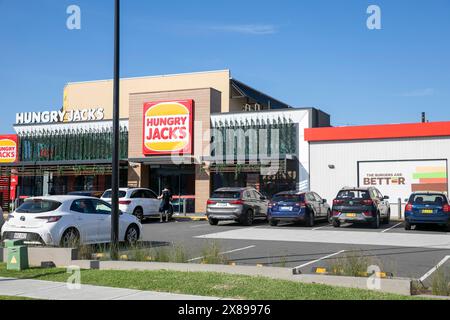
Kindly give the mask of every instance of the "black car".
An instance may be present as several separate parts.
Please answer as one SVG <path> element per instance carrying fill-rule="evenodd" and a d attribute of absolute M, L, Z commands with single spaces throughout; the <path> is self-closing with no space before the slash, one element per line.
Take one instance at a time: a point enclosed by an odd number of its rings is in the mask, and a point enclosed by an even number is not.
<path fill-rule="evenodd" d="M 374 228 L 378 228 L 382 222 L 388 224 L 390 221 L 390 205 L 388 201 L 389 197 L 387 196 L 383 196 L 377 188 L 371 187 L 366 188 L 344 188 L 340 190 L 337 196 L 333 201 L 332 216 L 332 223 L 335 228 L 340 227 L 341 223 L 364 223 L 369 224 Z"/>

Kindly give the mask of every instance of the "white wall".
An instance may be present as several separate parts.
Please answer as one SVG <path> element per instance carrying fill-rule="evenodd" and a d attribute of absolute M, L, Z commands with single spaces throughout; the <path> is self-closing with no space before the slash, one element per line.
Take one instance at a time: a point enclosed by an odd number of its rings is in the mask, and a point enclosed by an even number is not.
<path fill-rule="evenodd" d="M 310 143 L 310 179 L 311 189 L 315 191 L 328 200 L 329 204 L 336 196 L 338 191 L 345 186 L 357 186 L 358 180 L 357 165 L 358 161 L 391 160 L 418 160 L 441 159 L 450 159 L 450 137 L 438 137 L 434 138 L 419 138 L 387 140 L 348 141 L 330 142 L 314 142 Z M 396 199 L 389 199 L 392 204 L 391 209 L 393 216 L 397 213 Z M 330 169 L 328 165 L 334 165 L 336 169 Z"/>

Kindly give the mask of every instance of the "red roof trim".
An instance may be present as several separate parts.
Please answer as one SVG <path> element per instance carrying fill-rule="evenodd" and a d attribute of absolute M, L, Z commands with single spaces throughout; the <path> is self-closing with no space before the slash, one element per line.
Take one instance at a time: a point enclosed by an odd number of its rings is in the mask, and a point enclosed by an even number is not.
<path fill-rule="evenodd" d="M 433 122 L 429 123 L 396 124 L 380 125 L 357 126 L 341 127 L 335 127 L 313 128 L 305 129 L 305 141 L 313 142 L 324 141 L 335 141 L 358 140 L 388 139 L 397 138 L 429 137 L 450 136 L 450 122 Z"/>

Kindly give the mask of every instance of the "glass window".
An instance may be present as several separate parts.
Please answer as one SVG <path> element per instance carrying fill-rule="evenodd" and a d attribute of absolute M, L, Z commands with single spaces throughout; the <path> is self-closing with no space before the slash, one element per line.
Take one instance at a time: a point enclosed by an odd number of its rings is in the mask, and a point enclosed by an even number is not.
<path fill-rule="evenodd" d="M 315 196 L 314 198 L 313 194 L 309 193 L 306 195 L 307 200 L 310 201 L 316 201 Z"/>
<path fill-rule="evenodd" d="M 317 193 L 313 193 L 314 197 L 315 197 L 316 201 L 321 202 L 322 200 L 322 199 Z"/>
<path fill-rule="evenodd" d="M 211 197 L 211 198 L 218 199 L 240 199 L 241 194 L 239 193 L 241 192 L 227 191 L 221 191 L 217 192 L 214 192 Z"/>
<path fill-rule="evenodd" d="M 95 209 L 97 214 L 111 214 L 111 209 L 110 205 L 102 201 L 100 201 L 94 200 Z"/>
<path fill-rule="evenodd" d="M 110 199 L 112 196 L 112 191 L 110 190 L 106 190 L 108 191 L 105 191 L 102 197 L 103 198 Z M 119 190 L 119 198 L 123 198 L 126 197 L 126 192 L 121 190 Z"/>
<path fill-rule="evenodd" d="M 244 198 L 248 199 L 252 199 L 253 198 L 251 192 L 249 191 L 245 191 L 244 194 Z"/>
<path fill-rule="evenodd" d="M 447 204 L 447 199 L 444 195 L 440 194 L 427 194 L 423 193 L 425 194 L 418 194 L 412 195 L 409 201 L 410 203 L 414 204 L 437 205 Z"/>
<path fill-rule="evenodd" d="M 25 200 L 25 201 L 21 206 L 17 208 L 16 212 L 19 213 L 41 213 L 53 211 L 57 209 L 61 206 L 61 203 L 56 201 L 45 200 L 39 199 L 31 199 L 29 200 Z"/>
<path fill-rule="evenodd" d="M 298 194 L 277 194 L 279 195 L 275 195 L 272 199 L 272 202 L 290 202 L 295 203 L 300 202 L 304 202 L 305 200 L 304 194 L 296 195 Z"/>
<path fill-rule="evenodd" d="M 370 193 L 366 190 L 343 190 L 339 192 L 337 196 L 337 199 L 360 199 L 369 200 L 370 198 Z"/>
<path fill-rule="evenodd" d="M 155 199 L 157 198 L 156 194 L 152 191 L 150 190 L 143 190 L 143 197 L 149 199 Z"/>
<path fill-rule="evenodd" d="M 73 201 L 70 210 L 73 211 L 86 214 L 96 214 L 96 208 L 93 203 L 94 202 L 90 199 L 81 199 Z"/>
<path fill-rule="evenodd" d="M 136 190 L 138 191 L 134 191 L 131 196 L 130 198 L 143 198 L 145 197 L 142 190 Z"/>

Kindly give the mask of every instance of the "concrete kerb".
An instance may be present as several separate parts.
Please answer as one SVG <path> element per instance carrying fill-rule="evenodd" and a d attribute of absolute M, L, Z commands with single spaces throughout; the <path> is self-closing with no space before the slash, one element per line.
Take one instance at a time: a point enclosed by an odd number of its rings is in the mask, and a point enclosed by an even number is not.
<path fill-rule="evenodd" d="M 51 262 L 58 267 L 78 266 L 82 269 L 145 271 L 153 271 L 162 270 L 186 272 L 208 272 L 238 275 L 257 276 L 265 277 L 273 279 L 285 280 L 306 283 L 312 283 L 351 288 L 368 289 L 368 284 L 369 278 L 348 277 L 340 276 L 308 274 L 300 274 L 294 275 L 291 268 L 271 267 L 265 267 L 234 265 L 187 264 L 179 263 L 139 262 L 127 261 L 109 261 L 87 260 L 77 260 L 77 250 L 68 248 L 35 248 L 31 247 L 28 249 L 29 255 L 29 261 L 31 266 L 41 266 L 43 262 Z M 412 279 L 379 279 L 380 283 L 380 292 L 391 293 L 405 295 L 411 295 L 412 283 Z M 3 250 L 4 261 L 6 261 L 6 250 Z"/>
<path fill-rule="evenodd" d="M 83 269 L 116 270 L 151 271 L 162 270 L 186 272 L 207 272 L 231 274 L 237 275 L 258 276 L 281 280 L 293 281 L 302 283 L 319 284 L 342 287 L 351 288 L 363 289 L 367 290 L 369 278 L 305 274 L 293 275 L 291 268 L 268 267 L 217 265 L 195 264 L 164 263 L 150 262 L 112 261 L 95 261 L 82 260 L 78 261 L 72 261 L 72 265 L 76 265 Z M 377 291 L 411 296 L 412 282 L 410 279 L 395 279 L 379 279 L 380 287 Z"/>

